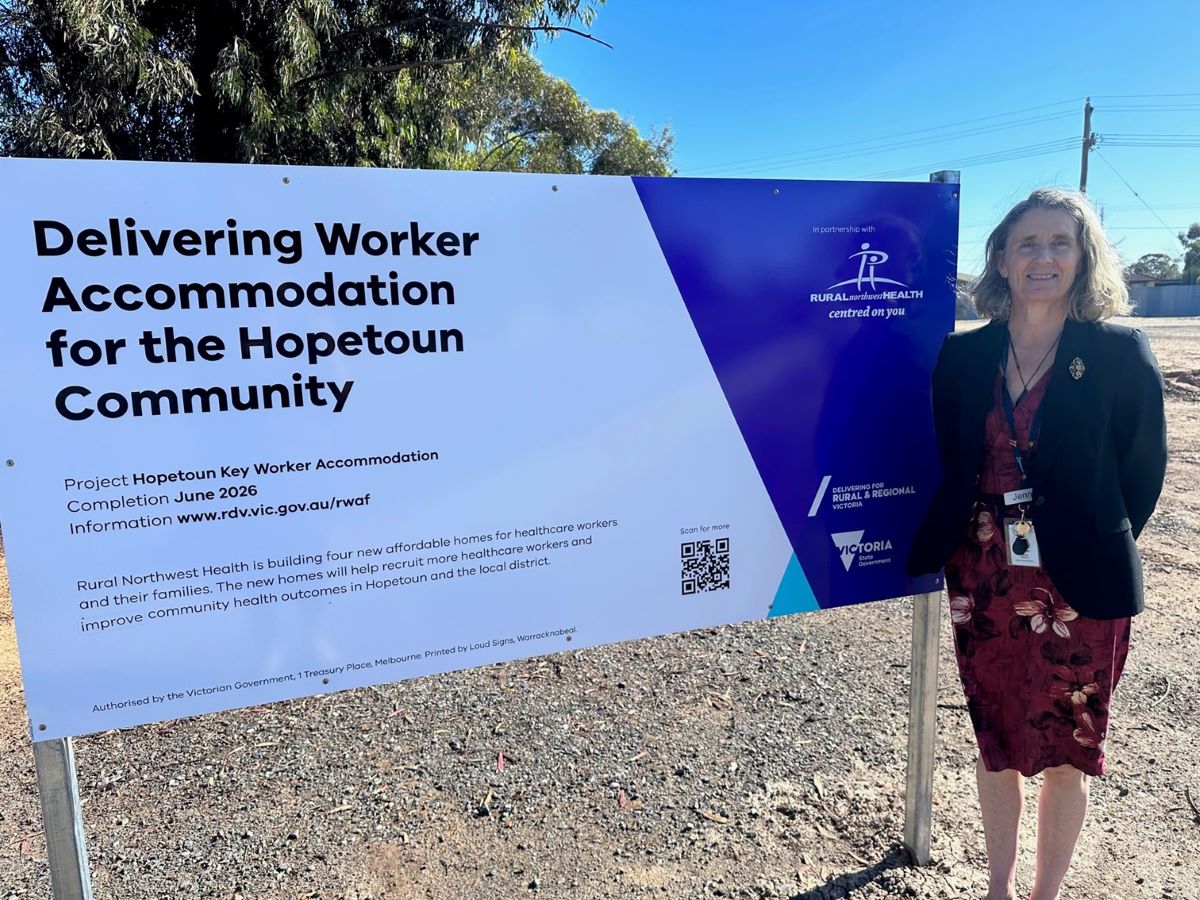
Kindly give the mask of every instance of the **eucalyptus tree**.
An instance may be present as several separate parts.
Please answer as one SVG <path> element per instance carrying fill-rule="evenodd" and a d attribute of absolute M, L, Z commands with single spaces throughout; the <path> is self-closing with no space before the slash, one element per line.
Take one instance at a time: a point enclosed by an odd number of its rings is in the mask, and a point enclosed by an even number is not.
<path fill-rule="evenodd" d="M 466 87 L 504 78 L 526 62 L 537 39 L 569 33 L 584 41 L 597 4 L 588 0 L 0 0 L 0 154 L 24 156 L 463 168 L 475 158 L 461 109 Z M 613 125 L 616 148 L 630 158 L 629 136 Z M 475 106 L 472 121 L 482 120 Z"/>
<path fill-rule="evenodd" d="M 561 173 L 670 175 L 673 137 L 667 128 L 643 138 L 634 126 L 615 112 L 595 110 L 586 103 L 566 81 L 547 74 L 534 58 L 518 53 L 498 68 L 485 71 L 479 79 L 465 79 L 460 85 L 461 94 L 453 104 L 458 128 L 469 139 L 455 163 L 456 167 L 495 171 L 536 171 Z"/>
<path fill-rule="evenodd" d="M 1178 238 L 1183 249 L 1182 272 L 1183 279 L 1185 284 L 1200 284 L 1200 221 L 1191 224 L 1187 230 L 1179 233 Z"/>
<path fill-rule="evenodd" d="M 1141 275 L 1159 279 L 1171 279 L 1180 277 L 1180 271 L 1176 261 L 1167 254 L 1161 253 L 1149 253 L 1141 256 L 1136 261 L 1126 268 L 1126 275 Z"/>

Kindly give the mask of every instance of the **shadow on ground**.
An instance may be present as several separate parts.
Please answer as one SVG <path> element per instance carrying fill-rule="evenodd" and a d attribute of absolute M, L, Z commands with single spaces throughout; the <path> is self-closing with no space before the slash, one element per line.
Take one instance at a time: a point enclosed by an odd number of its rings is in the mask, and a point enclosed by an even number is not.
<path fill-rule="evenodd" d="M 789 900 L 830 900 L 849 896 L 850 892 L 874 881 L 881 875 L 891 870 L 908 867 L 913 862 L 910 854 L 904 847 L 897 845 L 892 848 L 885 857 L 875 864 L 853 871 L 830 877 L 825 883 L 802 893 L 793 895 Z"/>

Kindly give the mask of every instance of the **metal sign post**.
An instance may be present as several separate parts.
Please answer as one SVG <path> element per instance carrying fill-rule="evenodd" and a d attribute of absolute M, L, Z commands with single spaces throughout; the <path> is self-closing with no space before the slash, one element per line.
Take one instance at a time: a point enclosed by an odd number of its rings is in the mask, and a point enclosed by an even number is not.
<path fill-rule="evenodd" d="M 905 809 L 904 843 L 916 865 L 927 865 L 931 860 L 932 795 L 935 758 L 937 678 L 941 613 L 941 591 L 914 596 L 911 667 L 910 706 Z M 930 174 L 931 183 L 960 184 L 960 171 L 944 170 Z"/>
<path fill-rule="evenodd" d="M 53 896 L 55 900 L 93 900 L 71 738 L 34 742 L 33 747 L 39 795 L 42 807 Z"/>
<path fill-rule="evenodd" d="M 914 596 L 909 728 L 905 809 L 904 842 L 916 865 L 927 865 L 931 860 L 932 795 L 935 756 L 938 649 L 941 615 L 941 592 Z"/>

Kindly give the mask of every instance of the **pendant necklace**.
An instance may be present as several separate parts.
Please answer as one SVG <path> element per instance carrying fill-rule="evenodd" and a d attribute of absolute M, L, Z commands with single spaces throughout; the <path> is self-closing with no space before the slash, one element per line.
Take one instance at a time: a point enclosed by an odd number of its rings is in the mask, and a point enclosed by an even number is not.
<path fill-rule="evenodd" d="M 1062 337 L 1062 329 L 1059 334 L 1044 355 L 1035 368 L 1029 379 L 1025 378 L 1022 371 L 1014 344 L 1009 332 L 1009 344 L 1012 359 L 1015 365 L 1022 388 L 1021 394 L 1016 401 L 1017 405 L 1028 391 L 1030 383 L 1036 381 L 1037 374 L 1045 363 L 1047 359 L 1057 346 Z"/>

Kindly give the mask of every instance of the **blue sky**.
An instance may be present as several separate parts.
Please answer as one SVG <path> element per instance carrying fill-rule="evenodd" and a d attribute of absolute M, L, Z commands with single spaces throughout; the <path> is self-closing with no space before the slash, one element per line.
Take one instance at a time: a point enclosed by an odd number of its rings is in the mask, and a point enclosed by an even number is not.
<path fill-rule="evenodd" d="M 1129 262 L 1146 252 L 1179 253 L 1173 233 L 1200 219 L 1200 16 L 1195 0 L 1031 3 L 769 1 L 742 5 L 704 0 L 608 0 L 593 22 L 592 33 L 614 45 L 614 50 L 565 34 L 537 52 L 547 70 L 568 80 L 594 107 L 617 110 L 644 130 L 668 123 L 676 136 L 676 165 L 681 176 L 836 179 L 922 180 L 939 167 L 962 169 L 960 269 L 979 272 L 985 237 L 1005 210 L 1037 186 L 1079 187 L 1084 96 L 1093 98 L 1092 130 L 1103 137 L 1089 163 L 1088 194 L 1103 213 L 1110 236 Z M 1164 146 L 1180 140 L 1162 135 L 1192 135 L 1186 146 Z"/>

